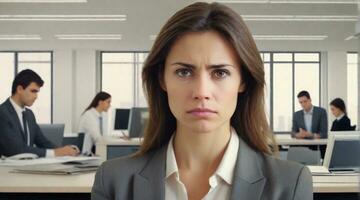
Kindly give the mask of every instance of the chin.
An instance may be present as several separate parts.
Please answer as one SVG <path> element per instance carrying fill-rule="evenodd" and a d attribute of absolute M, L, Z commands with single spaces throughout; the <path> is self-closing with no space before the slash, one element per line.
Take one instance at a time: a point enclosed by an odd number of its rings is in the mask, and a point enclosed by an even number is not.
<path fill-rule="evenodd" d="M 218 128 L 219 127 L 215 124 L 210 122 L 192 122 L 188 123 L 189 125 L 189 127 L 192 131 L 200 133 L 206 133 L 211 132 Z"/>

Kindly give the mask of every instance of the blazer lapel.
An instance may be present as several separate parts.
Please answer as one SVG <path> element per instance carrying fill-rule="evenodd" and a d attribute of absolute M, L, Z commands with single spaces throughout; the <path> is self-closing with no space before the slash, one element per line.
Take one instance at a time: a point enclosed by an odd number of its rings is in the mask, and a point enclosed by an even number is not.
<path fill-rule="evenodd" d="M 158 151 L 154 152 L 152 156 L 149 160 L 147 164 L 142 171 L 134 176 L 134 189 L 133 193 L 134 197 L 134 200 L 141 200 L 145 199 L 150 200 L 165 200 L 165 181 L 166 159 L 166 153 L 167 145 L 163 147 Z"/>
<path fill-rule="evenodd" d="M 304 116 L 304 112 L 305 111 L 301 110 L 301 115 L 300 119 L 301 125 L 299 128 L 304 128 L 302 129 L 306 130 L 306 128 Z"/>
<path fill-rule="evenodd" d="M 318 118 L 318 113 L 315 106 L 313 107 L 312 120 L 311 131 L 312 133 L 316 132 L 316 129 L 315 125 L 317 124 Z"/>
<path fill-rule="evenodd" d="M 240 138 L 239 148 L 235 170 L 234 172 L 233 185 L 230 199 L 233 200 L 242 199 L 246 199 L 257 200 L 261 198 L 266 181 L 266 179 L 263 174 L 262 169 L 261 159 L 261 155 L 253 150 Z"/>
<path fill-rule="evenodd" d="M 15 123 L 16 128 L 20 134 L 23 140 L 26 141 L 25 134 L 22 129 L 22 124 L 21 126 L 20 121 L 16 112 L 9 99 L 6 101 L 6 105 L 8 109 L 9 115 L 9 116 L 11 119 L 12 123 Z"/>

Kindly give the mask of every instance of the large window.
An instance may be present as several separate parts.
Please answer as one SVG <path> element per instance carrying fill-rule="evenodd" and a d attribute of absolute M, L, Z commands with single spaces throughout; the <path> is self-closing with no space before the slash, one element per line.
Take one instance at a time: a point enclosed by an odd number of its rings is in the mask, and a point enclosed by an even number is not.
<path fill-rule="evenodd" d="M 266 86 L 265 89 L 265 102 L 267 118 L 274 132 L 287 132 L 291 131 L 292 121 L 292 116 L 295 111 L 301 109 L 296 98 L 297 93 L 303 90 L 307 90 L 311 95 L 313 104 L 318 106 L 320 102 L 320 52 L 261 52 L 261 56 L 263 60 L 264 64 Z M 147 106 L 142 90 L 141 77 L 141 71 L 143 63 L 147 56 L 147 52 L 102 52 L 101 55 L 102 76 L 101 74 L 102 85 L 101 89 L 110 93 L 113 97 L 113 107 Z"/>
<path fill-rule="evenodd" d="M 358 85 L 358 72 L 359 74 L 358 67 L 358 54 L 356 53 L 348 53 L 347 56 L 347 107 L 348 115 L 351 120 L 352 125 L 353 124 L 357 124 L 358 118 L 358 111 L 359 107 L 358 104 L 358 100 L 359 96 L 358 91 L 359 86 Z"/>
<path fill-rule="evenodd" d="M 301 109 L 300 105 L 298 104 L 297 95 L 301 90 L 307 90 L 310 94 L 312 99 L 312 103 L 317 106 L 320 104 L 320 52 L 262 52 L 261 55 L 264 63 L 266 87 L 265 97 L 266 103 L 266 109 L 269 121 L 273 131 L 276 132 L 287 132 L 291 131 L 292 121 L 292 116 L 294 112 Z"/>
<path fill-rule="evenodd" d="M 38 98 L 34 104 L 31 108 L 35 115 L 38 123 L 52 123 L 52 52 L 0 52 L 0 83 L 2 90 L 0 94 L 0 101 L 3 102 L 11 95 L 11 90 L 12 82 L 15 76 L 15 74 L 25 69 L 30 69 L 34 71 L 39 74 L 44 81 L 44 85 L 41 89 Z"/>
<path fill-rule="evenodd" d="M 147 57 L 147 53 L 143 52 L 101 52 L 101 90 L 110 93 L 112 96 L 112 106 L 116 108 L 121 107 L 146 107 L 147 105 L 142 89 L 141 74 L 143 63 Z"/>

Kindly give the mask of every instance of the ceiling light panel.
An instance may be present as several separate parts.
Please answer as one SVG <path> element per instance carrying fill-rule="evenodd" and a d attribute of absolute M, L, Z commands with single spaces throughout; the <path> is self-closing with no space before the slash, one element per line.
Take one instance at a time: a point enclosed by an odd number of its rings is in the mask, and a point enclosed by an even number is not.
<path fill-rule="evenodd" d="M 0 35 L 0 40 L 40 40 L 43 39 L 39 36 L 41 35 Z"/>
<path fill-rule="evenodd" d="M 0 15 L 0 21 L 126 21 L 126 15 Z"/>
<path fill-rule="evenodd" d="M 257 40 L 323 40 L 327 38 L 329 36 L 325 35 L 253 35 L 254 39 Z"/>
<path fill-rule="evenodd" d="M 85 3 L 88 1 L 86 0 L 0 0 L 0 3 Z"/>
<path fill-rule="evenodd" d="M 355 15 L 354 16 L 336 15 L 286 15 L 244 15 L 242 16 L 245 21 L 347 21 L 354 22 L 358 21 L 359 17 Z"/>
<path fill-rule="evenodd" d="M 54 36 L 56 37 L 54 38 L 61 40 L 120 40 L 122 39 L 122 35 L 120 34 L 59 34 Z"/>
<path fill-rule="evenodd" d="M 209 0 L 208 2 L 230 3 L 238 4 L 245 3 L 249 4 L 254 3 L 265 3 L 284 4 L 358 4 L 358 0 Z"/>

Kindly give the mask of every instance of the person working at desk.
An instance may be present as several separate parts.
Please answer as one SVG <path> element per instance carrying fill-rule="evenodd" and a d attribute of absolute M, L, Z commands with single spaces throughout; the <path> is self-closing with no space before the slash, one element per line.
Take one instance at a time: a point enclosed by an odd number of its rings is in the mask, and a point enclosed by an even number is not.
<path fill-rule="evenodd" d="M 353 130 L 354 127 L 351 126 L 351 124 L 350 120 L 347 115 L 346 108 L 344 101 L 340 98 L 336 98 L 330 102 L 330 108 L 332 113 L 336 118 L 333 122 L 331 127 L 331 131 L 349 131 Z"/>
<path fill-rule="evenodd" d="M 266 119 L 264 104 L 265 73 L 262 61 L 254 40 L 241 17 L 234 11 L 219 3 L 203 3 L 199 2 L 190 5 L 179 11 L 169 19 L 158 35 L 144 65 L 142 75 L 144 88 L 149 107 L 149 120 L 139 152 L 133 156 L 109 160 L 102 164 L 96 175 L 92 193 L 92 200 L 128 199 L 167 200 L 206 199 L 210 200 L 221 199 L 283 199 L 308 200 L 312 199 L 312 179 L 308 168 L 299 164 L 277 159 L 272 156 L 277 146 Z"/>
<path fill-rule="evenodd" d="M 31 110 L 27 108 L 33 105 L 44 82 L 39 75 L 30 69 L 26 69 L 17 74 L 12 85 L 12 96 L 0 105 L 0 155 L 7 156 L 23 153 L 31 153 L 36 154 L 40 157 L 64 156 L 66 155 L 75 156 L 79 153 L 78 149 L 71 146 L 66 146 L 58 148 L 45 137 L 41 131 Z"/>
<path fill-rule="evenodd" d="M 311 100 L 310 95 L 307 91 L 302 91 L 298 93 L 297 97 L 300 104 L 303 109 L 298 111 L 294 113 L 293 118 L 292 133 L 292 137 L 299 139 L 312 139 L 327 138 L 328 124 L 327 114 L 325 109 L 313 105 Z"/>
<path fill-rule="evenodd" d="M 95 152 L 95 143 L 99 141 L 104 134 L 103 125 L 103 113 L 108 111 L 111 104 L 111 95 L 105 92 L 98 92 L 90 104 L 85 110 L 80 119 L 78 132 L 86 133 L 85 134 L 83 146 L 82 153 L 86 155 L 90 155 Z"/>

